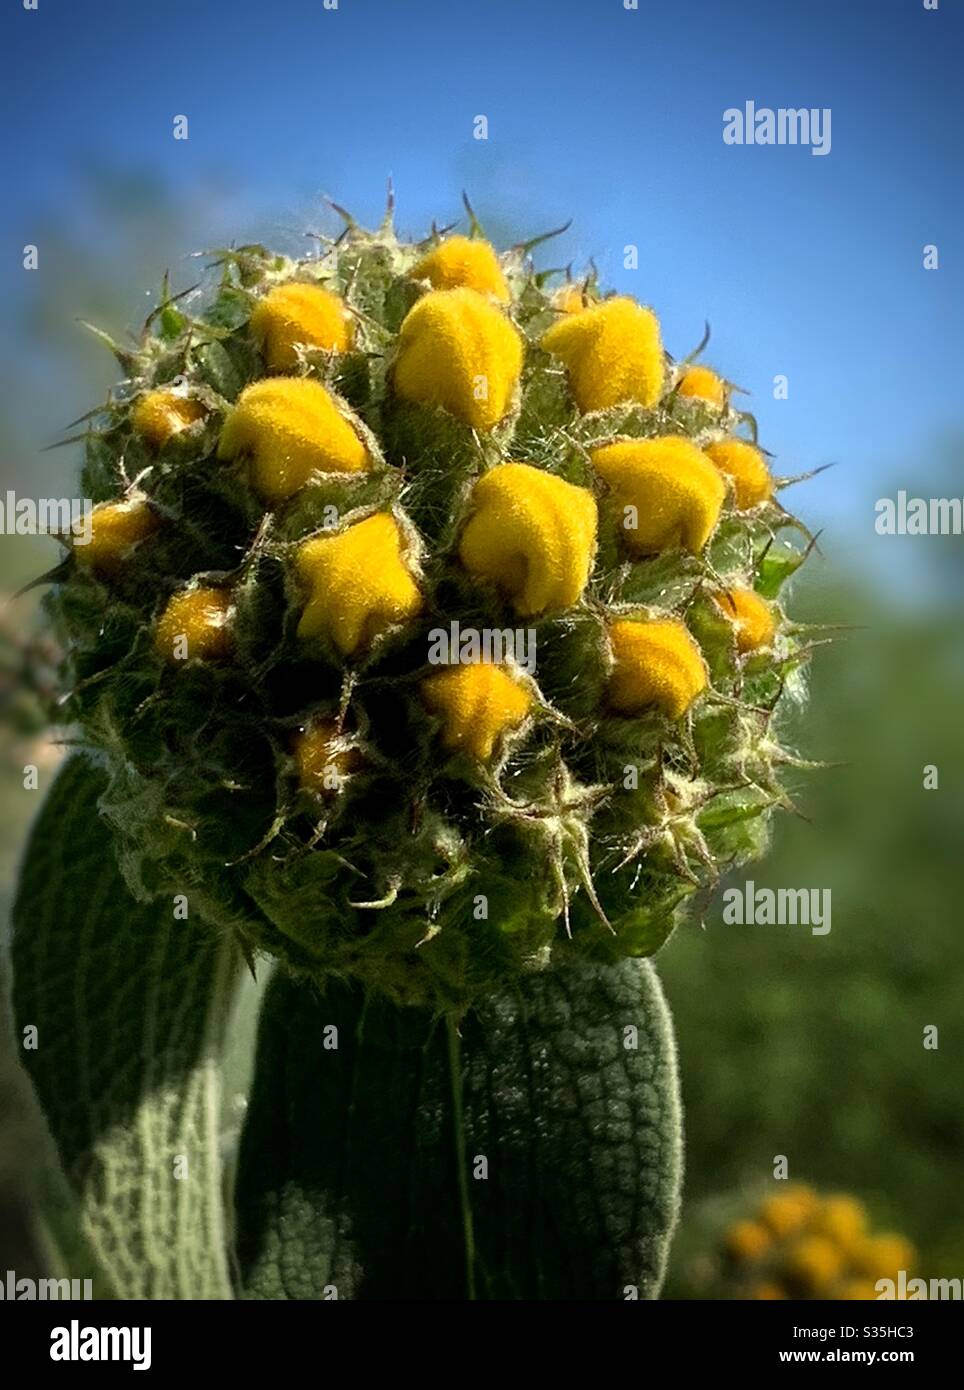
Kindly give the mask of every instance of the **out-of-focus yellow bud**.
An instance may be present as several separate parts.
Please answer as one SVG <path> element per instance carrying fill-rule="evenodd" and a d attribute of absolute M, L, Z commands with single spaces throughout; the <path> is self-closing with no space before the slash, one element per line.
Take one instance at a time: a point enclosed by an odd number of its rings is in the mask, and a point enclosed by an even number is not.
<path fill-rule="evenodd" d="M 842 1284 L 836 1296 L 839 1300 L 854 1301 L 869 1301 L 878 1299 L 878 1293 L 874 1282 L 870 1280 L 850 1280 Z"/>
<path fill-rule="evenodd" d="M 256 304 L 250 319 L 251 331 L 261 344 L 266 362 L 271 370 L 286 370 L 297 366 L 299 359 L 296 344 L 341 353 L 349 350 L 353 340 L 353 322 L 345 304 L 339 297 L 317 284 L 294 282 L 276 286 Z"/>
<path fill-rule="evenodd" d="M 707 684 L 707 670 L 700 648 L 683 623 L 674 619 L 640 620 L 617 620 L 610 625 L 609 634 L 614 663 L 608 686 L 609 704 L 619 712 L 630 716 L 654 705 L 672 719 L 680 719 Z"/>
<path fill-rule="evenodd" d="M 530 615 L 565 609 L 579 600 L 587 582 L 595 546 L 597 514 L 592 493 L 535 467 L 519 463 L 507 463 L 490 470 L 475 484 L 471 501 L 471 515 L 462 532 L 459 555 L 469 573 L 495 583 L 508 596 L 519 615 Z"/>
<path fill-rule="evenodd" d="M 419 612 L 423 599 L 405 554 L 403 533 L 393 515 L 379 512 L 335 535 L 313 537 L 298 547 L 295 571 L 309 596 L 297 629 L 301 638 L 328 637 L 345 656 L 351 656 L 390 628 Z"/>
<path fill-rule="evenodd" d="M 80 563 L 91 568 L 100 575 L 108 576 L 116 573 L 133 546 L 154 532 L 159 524 L 158 518 L 145 499 L 140 496 L 121 501 L 100 504 L 92 510 L 90 520 L 90 540 L 85 544 L 75 543 L 73 552 Z"/>
<path fill-rule="evenodd" d="M 726 1251 L 733 1259 L 740 1261 L 755 1261 L 767 1250 L 771 1243 L 770 1235 L 764 1227 L 757 1222 L 746 1220 L 742 1220 L 733 1224 L 726 1233 L 724 1243 Z"/>
<path fill-rule="evenodd" d="M 622 508 L 625 543 L 630 552 L 637 555 L 656 553 L 680 545 L 694 554 L 702 550 L 717 524 L 725 497 L 725 486 L 718 470 L 696 446 L 682 436 L 665 436 L 651 439 L 620 441 L 592 451 L 593 466 L 608 484 L 617 505 Z"/>
<path fill-rule="evenodd" d="M 435 290 L 467 288 L 492 297 L 503 303 L 509 303 L 510 292 L 497 256 L 493 248 L 486 240 L 452 235 L 423 256 L 410 272 L 414 279 L 427 279 Z"/>
<path fill-rule="evenodd" d="M 810 1227 L 814 1232 L 834 1241 L 847 1252 L 855 1251 L 864 1234 L 866 1227 L 866 1212 L 861 1203 L 848 1195 L 836 1195 L 821 1201 L 810 1222 Z"/>
<path fill-rule="evenodd" d="M 135 430 L 150 444 L 156 448 L 162 448 L 173 437 L 204 416 L 206 411 L 200 401 L 171 388 L 160 388 L 149 391 L 138 398 L 132 410 L 131 419 Z"/>
<path fill-rule="evenodd" d="M 324 386 L 309 378 L 272 378 L 250 384 L 242 393 L 223 426 L 218 449 L 219 459 L 232 459 L 242 454 L 250 455 L 250 476 L 253 487 L 267 502 L 282 503 L 308 483 L 314 473 L 353 473 L 369 469 L 372 463 L 364 443 Z"/>
<path fill-rule="evenodd" d="M 572 394 L 580 410 L 584 412 L 603 409 L 623 403 L 637 402 L 647 408 L 654 405 L 662 394 L 665 370 L 659 323 L 654 313 L 629 298 L 618 297 L 567 315 L 547 330 L 540 343 L 545 350 L 561 358 L 567 367 Z"/>
<path fill-rule="evenodd" d="M 777 1238 L 784 1238 L 801 1230 L 817 1210 L 818 1199 L 811 1189 L 802 1184 L 790 1186 L 785 1192 L 765 1199 L 760 1205 L 758 1217 Z"/>
<path fill-rule="evenodd" d="M 787 1295 L 780 1286 L 772 1282 L 762 1282 L 752 1286 L 749 1295 L 750 1299 L 756 1301 L 773 1301 L 786 1299 Z"/>
<path fill-rule="evenodd" d="M 785 1274 L 798 1286 L 812 1296 L 827 1292 L 843 1272 L 845 1261 L 844 1255 L 836 1244 L 825 1237 L 816 1235 L 804 1235 L 794 1242 L 787 1254 L 784 1265 Z"/>
<path fill-rule="evenodd" d="M 441 406 L 458 419 L 480 431 L 488 431 L 506 416 L 512 405 L 522 368 L 523 348 L 521 337 L 506 316 L 482 295 L 468 288 L 431 291 L 416 303 L 402 322 L 394 371 L 394 389 L 401 399 L 419 404 Z"/>
<path fill-rule="evenodd" d="M 727 390 L 725 382 L 714 372 L 705 366 L 693 365 L 685 369 L 679 381 L 677 388 L 678 395 L 689 398 L 702 400 L 718 406 L 726 404 Z"/>
<path fill-rule="evenodd" d="M 158 621 L 155 632 L 155 648 L 159 655 L 172 662 L 185 661 L 190 659 L 215 660 L 229 655 L 233 645 L 232 634 L 233 602 L 229 590 L 200 587 L 173 594 Z"/>
<path fill-rule="evenodd" d="M 300 732 L 294 743 L 293 754 L 298 778 L 302 788 L 319 795 L 327 795 L 337 791 L 344 780 L 361 765 L 362 757 L 359 749 L 348 741 L 333 721 L 318 721 Z"/>
<path fill-rule="evenodd" d="M 478 663 L 448 667 L 426 678 L 421 687 L 422 698 L 429 710 L 441 719 L 441 742 L 447 749 L 464 752 L 477 762 L 488 763 L 502 738 L 519 727 L 529 714 L 533 700 L 530 690 L 505 667 L 487 663 Z"/>
<path fill-rule="evenodd" d="M 757 447 L 745 441 L 734 438 L 729 438 L 707 445 L 705 452 L 720 471 L 728 476 L 733 488 L 736 505 L 741 510 L 746 510 L 770 498 L 773 493 L 773 481 L 763 454 Z"/>
<path fill-rule="evenodd" d="M 741 588 L 732 588 L 714 597 L 717 606 L 733 625 L 738 651 L 744 654 L 771 645 L 776 631 L 776 623 L 772 607 L 765 600 L 752 590 Z"/>
<path fill-rule="evenodd" d="M 899 1270 L 903 1269 L 909 1274 L 917 1259 L 916 1251 L 911 1243 L 898 1234 L 887 1233 L 868 1238 L 860 1243 L 853 1255 L 854 1264 L 858 1272 L 870 1279 L 885 1278 L 895 1279 Z"/>

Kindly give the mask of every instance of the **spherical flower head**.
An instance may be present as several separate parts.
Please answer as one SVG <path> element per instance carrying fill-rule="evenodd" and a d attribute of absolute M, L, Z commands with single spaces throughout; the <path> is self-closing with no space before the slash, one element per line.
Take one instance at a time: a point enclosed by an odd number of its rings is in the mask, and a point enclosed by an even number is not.
<path fill-rule="evenodd" d="M 473 487 L 471 513 L 461 535 L 459 553 L 462 563 L 472 575 L 491 581 L 507 595 L 517 613 L 526 616 L 560 611 L 576 603 L 586 586 L 595 549 L 597 514 L 593 494 L 541 469 L 520 463 L 505 463 L 485 474 Z"/>
<path fill-rule="evenodd" d="M 503 739 L 522 725 L 531 710 L 533 699 L 531 691 L 517 676 L 504 666 L 488 663 L 476 663 L 448 667 L 424 679 L 421 688 L 422 698 L 427 708 L 440 719 L 440 739 L 443 746 L 451 751 L 464 753 L 477 763 L 486 764 L 490 762 Z"/>
<path fill-rule="evenodd" d="M 268 367 L 274 371 L 295 369 L 299 362 L 298 345 L 339 353 L 347 351 L 353 343 L 353 322 L 345 304 L 339 297 L 319 285 L 311 283 L 293 282 L 276 286 L 256 304 L 250 319 L 251 331 L 261 345 Z"/>
<path fill-rule="evenodd" d="M 724 1244 L 727 1254 L 735 1260 L 742 1262 L 751 1262 L 759 1259 L 767 1250 L 771 1243 L 771 1238 L 767 1230 L 760 1223 L 749 1220 L 742 1220 L 733 1224 L 726 1233 Z"/>
<path fill-rule="evenodd" d="M 605 409 L 622 403 L 637 403 L 649 408 L 656 404 L 662 394 L 665 370 L 659 323 L 654 313 L 627 297 L 618 297 L 565 316 L 543 335 L 541 345 L 546 351 L 561 358 L 567 367 L 572 394 L 579 409 L 584 412 Z"/>
<path fill-rule="evenodd" d="M 414 304 L 401 325 L 393 378 L 395 391 L 401 399 L 418 404 L 441 407 L 467 425 L 487 433 L 507 415 L 512 407 L 523 364 L 522 339 L 507 317 L 484 296 L 469 288 L 431 291 Z"/>
<path fill-rule="evenodd" d="M 305 790 L 320 796 L 329 796 L 338 791 L 342 783 L 361 764 L 361 755 L 357 747 L 348 742 L 333 721 L 317 721 L 300 732 L 295 740 L 292 752 L 300 786 Z"/>
<path fill-rule="evenodd" d="M 776 632 L 776 622 L 773 609 L 770 604 L 754 591 L 744 588 L 730 588 L 714 597 L 715 602 L 722 613 L 732 624 L 738 651 L 743 654 L 771 646 Z"/>
<path fill-rule="evenodd" d="M 297 577 L 309 596 L 297 629 L 300 638 L 328 638 L 345 657 L 354 655 L 392 627 L 417 614 L 422 604 L 422 596 L 407 557 L 405 538 L 397 520 L 388 512 L 379 512 L 333 536 L 316 536 L 299 545 L 296 558 Z"/>
<path fill-rule="evenodd" d="M 90 538 L 86 544 L 75 543 L 74 553 L 80 563 L 94 570 L 98 575 L 109 576 L 116 574 L 134 546 L 154 532 L 159 524 L 158 517 L 143 497 L 133 497 L 119 502 L 103 503 L 95 507 L 91 513 Z"/>
<path fill-rule="evenodd" d="M 695 445 L 682 436 L 666 436 L 649 439 L 620 441 L 592 450 L 592 464 L 610 488 L 615 504 L 622 509 L 622 533 L 627 550 L 635 556 L 652 554 L 680 546 L 695 554 L 702 550 L 716 526 L 727 493 L 719 471 Z"/>
<path fill-rule="evenodd" d="M 324 386 L 309 378 L 273 378 L 255 382 L 242 391 L 221 432 L 217 457 L 227 461 L 246 454 L 250 459 L 250 481 L 263 500 L 278 505 L 291 497 L 309 482 L 314 473 L 355 473 L 371 468 L 371 459 L 360 435 Z"/>
<path fill-rule="evenodd" d="M 837 1299 L 845 1301 L 871 1301 L 878 1299 L 878 1293 L 874 1281 L 865 1279 L 851 1279 L 841 1285 L 835 1295 Z"/>
<path fill-rule="evenodd" d="M 628 619 L 614 621 L 608 629 L 614 664 L 607 690 L 609 704 L 619 714 L 633 715 L 653 706 L 675 721 L 681 718 L 708 684 L 706 664 L 698 645 L 684 624 L 676 619 Z"/>
<path fill-rule="evenodd" d="M 233 646 L 232 633 L 233 603 L 230 591 L 208 587 L 196 587 L 173 595 L 157 623 L 155 631 L 155 649 L 159 655 L 174 663 L 189 660 L 219 660 L 229 655 Z"/>
<path fill-rule="evenodd" d="M 682 397 L 704 401 L 720 407 L 726 405 L 727 391 L 725 382 L 714 372 L 705 366 L 695 365 L 686 368 L 679 380 L 676 392 Z"/>
<path fill-rule="evenodd" d="M 411 271 L 412 278 L 428 280 L 435 290 L 466 288 L 491 297 L 502 303 L 508 303 L 511 297 L 507 283 L 494 248 L 486 240 L 453 235 L 438 244 L 418 261 Z"/>
<path fill-rule="evenodd" d="M 862 1204 L 855 1199 L 845 1195 L 831 1196 L 821 1202 L 811 1220 L 811 1230 L 834 1241 L 843 1249 L 848 1252 L 857 1248 L 865 1232 L 866 1226 L 866 1213 Z"/>
<path fill-rule="evenodd" d="M 784 1290 L 776 1283 L 765 1281 L 752 1286 L 748 1297 L 755 1301 L 771 1301 L 784 1300 L 787 1296 Z"/>
<path fill-rule="evenodd" d="M 818 1208 L 818 1199 L 811 1189 L 803 1185 L 794 1185 L 786 1191 L 765 1199 L 760 1205 L 758 1217 L 777 1238 L 785 1238 L 802 1230 Z"/>
<path fill-rule="evenodd" d="M 900 1269 L 909 1272 L 916 1262 L 917 1256 L 913 1245 L 899 1234 L 887 1233 L 867 1238 L 859 1244 L 854 1253 L 853 1260 L 858 1273 L 870 1279 L 886 1278 L 895 1279 Z"/>
<path fill-rule="evenodd" d="M 823 1236 L 815 1235 L 803 1235 L 796 1240 L 787 1253 L 784 1268 L 787 1277 L 811 1296 L 828 1292 L 844 1270 L 845 1264 L 844 1254 L 834 1242 Z"/>
<path fill-rule="evenodd" d="M 729 478 L 737 507 L 741 510 L 746 510 L 770 499 L 773 494 L 773 481 L 763 454 L 756 446 L 737 438 L 727 438 L 706 446 L 706 453 L 718 469 Z"/>
<path fill-rule="evenodd" d="M 203 417 L 205 413 L 204 406 L 196 399 L 172 388 L 160 388 L 145 393 L 138 398 L 132 410 L 131 419 L 135 429 L 152 447 L 161 448 L 175 436 Z"/>

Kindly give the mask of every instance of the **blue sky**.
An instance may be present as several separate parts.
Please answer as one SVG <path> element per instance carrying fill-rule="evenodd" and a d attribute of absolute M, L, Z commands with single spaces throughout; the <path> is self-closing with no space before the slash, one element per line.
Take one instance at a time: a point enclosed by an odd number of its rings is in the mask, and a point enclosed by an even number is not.
<path fill-rule="evenodd" d="M 206 186 L 220 191 L 182 245 L 168 247 L 176 278 L 180 256 L 233 234 L 271 236 L 319 224 L 319 197 L 327 192 L 367 221 L 380 216 L 386 174 L 395 178 L 400 229 L 422 235 L 433 217 L 454 218 L 464 186 L 483 218 L 523 236 L 575 218 L 542 263 L 598 261 L 605 282 L 637 295 L 660 312 L 669 350 L 685 355 L 710 319 L 714 338 L 706 358 L 751 391 L 764 442 L 788 474 L 834 460 L 841 465 L 792 498 L 832 542 L 861 546 L 872 537 L 873 499 L 897 485 L 934 490 L 940 440 L 964 426 L 961 391 L 962 213 L 959 140 L 964 112 L 964 17 L 951 0 L 928 12 L 921 0 L 677 0 L 641 0 L 635 12 L 612 0 L 343 0 L 333 12 L 309 0 L 41 0 L 35 13 L 10 0 L 0 19 L 0 34 L 11 57 L 1 107 L 6 155 L 2 288 L 19 304 L 35 284 L 20 268 L 21 248 L 44 213 L 79 222 L 78 172 L 90 164 L 158 178 L 175 200 Z M 759 106 L 831 108 L 833 149 L 825 158 L 799 147 L 731 147 L 722 141 L 723 111 L 751 99 Z M 13 367 L 14 394 L 26 411 L 47 393 L 43 360 Z M 923 245 L 939 246 L 940 270 L 922 269 Z M 173 116 L 189 116 L 190 140 L 172 139 Z M 789 400 L 771 398 L 775 373 L 789 378 Z M 623 270 L 622 247 L 639 247 L 639 270 Z M 488 116 L 489 140 L 473 140 L 473 118 Z M 16 321 L 7 315 L 0 339 L 9 351 Z"/>

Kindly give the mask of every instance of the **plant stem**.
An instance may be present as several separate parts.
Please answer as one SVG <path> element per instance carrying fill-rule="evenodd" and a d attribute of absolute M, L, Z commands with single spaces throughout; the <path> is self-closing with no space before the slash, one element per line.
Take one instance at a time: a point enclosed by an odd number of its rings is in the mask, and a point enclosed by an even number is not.
<path fill-rule="evenodd" d="M 466 1168 L 466 1163 L 460 1044 L 457 1021 L 450 1013 L 446 1020 L 449 1065 L 453 1107 L 454 1134 L 466 1267 L 466 1286 L 467 1298 L 472 1301 L 476 1299 L 475 1276 L 475 1242 Z"/>

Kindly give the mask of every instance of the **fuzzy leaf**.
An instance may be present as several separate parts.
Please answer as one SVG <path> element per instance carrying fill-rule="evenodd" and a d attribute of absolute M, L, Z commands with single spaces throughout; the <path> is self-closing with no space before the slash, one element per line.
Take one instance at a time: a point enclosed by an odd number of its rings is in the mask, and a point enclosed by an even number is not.
<path fill-rule="evenodd" d="M 676 1212 L 680 1167 L 680 1125 L 674 1050 L 667 1011 L 654 970 L 645 962 L 624 962 L 612 967 L 584 963 L 523 979 L 517 994 L 486 1001 L 462 1022 L 461 1039 L 425 1012 L 397 1007 L 333 982 L 324 995 L 279 973 L 269 989 L 262 1020 L 258 1064 L 242 1145 L 237 1187 L 239 1250 L 246 1296 L 258 1298 L 440 1298 L 619 1299 L 657 1295 Z M 638 1029 L 637 1049 L 625 1047 L 629 1027 Z M 461 1093 L 455 1102 L 452 1075 L 461 1077 Z"/>
<path fill-rule="evenodd" d="M 18 1031 L 36 1025 L 37 1049 L 22 1052 L 78 1205 L 79 1229 L 117 1297 L 128 1299 L 213 1299 L 231 1297 L 223 1222 L 219 1152 L 219 1054 L 238 972 L 235 946 L 216 940 L 192 921 L 175 921 L 171 904 L 143 905 L 132 900 L 116 866 L 111 835 L 97 811 L 104 778 L 85 757 L 75 757 L 60 773 L 34 827 L 13 915 L 14 1008 Z M 180 1157 L 183 1176 L 174 1175 Z"/>

